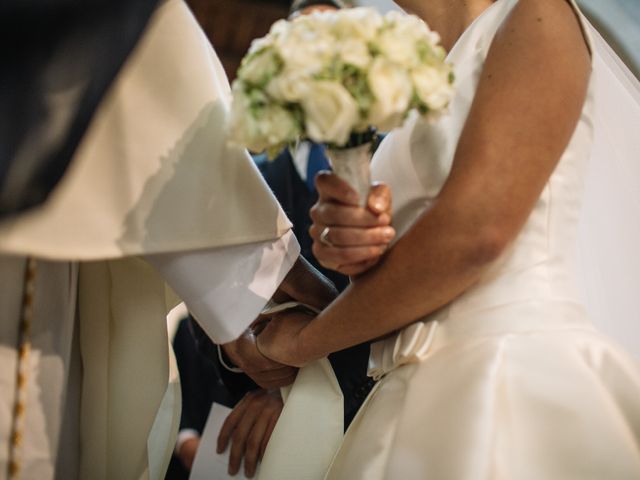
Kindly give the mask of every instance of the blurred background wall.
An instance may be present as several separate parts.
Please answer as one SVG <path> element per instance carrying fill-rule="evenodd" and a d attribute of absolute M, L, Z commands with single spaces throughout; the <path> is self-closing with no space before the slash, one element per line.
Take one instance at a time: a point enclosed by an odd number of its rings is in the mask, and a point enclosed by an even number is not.
<path fill-rule="evenodd" d="M 607 41 L 617 52 L 634 73 L 636 77 L 640 79 L 640 0 L 577 0 L 585 13 Z"/>
<path fill-rule="evenodd" d="M 186 0 L 212 42 L 221 59 L 230 78 L 234 77 L 240 61 L 249 46 L 252 39 L 266 35 L 271 24 L 278 19 L 287 17 L 290 0 Z M 577 0 L 590 20 L 624 60 L 638 78 L 640 74 L 640 0 Z M 354 4 L 373 6 L 384 12 L 398 7 L 390 0 L 354 0 Z"/>
<path fill-rule="evenodd" d="M 186 0 L 217 52 L 230 79 L 234 77 L 242 57 L 247 50 L 252 39 L 263 36 L 268 32 L 270 25 L 279 19 L 287 16 L 290 2 L 286 0 Z"/>

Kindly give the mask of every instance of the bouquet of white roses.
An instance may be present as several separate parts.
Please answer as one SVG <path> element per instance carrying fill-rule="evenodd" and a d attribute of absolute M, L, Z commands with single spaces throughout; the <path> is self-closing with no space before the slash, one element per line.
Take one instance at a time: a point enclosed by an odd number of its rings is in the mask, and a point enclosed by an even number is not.
<path fill-rule="evenodd" d="M 444 61 L 445 55 L 437 34 L 429 30 L 425 23 L 415 16 L 392 12 L 382 15 L 372 8 L 352 8 L 297 17 L 291 21 L 282 20 L 275 23 L 267 36 L 253 42 L 239 69 L 237 77 L 233 84 L 233 103 L 231 119 L 231 135 L 233 140 L 255 152 L 268 151 L 271 157 L 285 146 L 302 138 L 327 144 L 333 149 L 356 146 L 373 129 L 388 131 L 400 125 L 413 108 L 426 117 L 436 116 L 446 108 L 453 92 L 451 66 Z"/>

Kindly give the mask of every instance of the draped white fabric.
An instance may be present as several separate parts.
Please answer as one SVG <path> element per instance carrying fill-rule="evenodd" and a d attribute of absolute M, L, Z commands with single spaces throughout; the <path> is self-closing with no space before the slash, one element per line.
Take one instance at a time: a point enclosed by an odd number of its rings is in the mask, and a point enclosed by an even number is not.
<path fill-rule="evenodd" d="M 618 237 L 636 234 L 639 199 L 637 156 L 621 156 L 613 166 L 608 153 L 621 145 L 614 139 L 604 146 L 605 155 L 588 165 L 597 125 L 611 126 L 620 137 L 639 136 L 633 124 L 624 124 L 620 115 L 626 105 L 611 103 L 610 118 L 603 114 L 601 102 L 613 102 L 601 89 L 620 89 L 609 80 L 601 83 L 601 49 L 584 22 L 587 40 L 594 52 L 594 73 L 579 121 L 567 147 L 517 238 L 479 281 L 446 306 L 372 346 L 370 373 L 381 379 L 351 425 L 326 477 L 330 479 L 454 479 L 458 480 L 529 479 L 595 480 L 640 478 L 640 370 L 637 361 L 593 327 L 589 313 L 600 310 L 599 325 L 617 326 L 621 314 L 637 315 L 639 265 L 633 260 L 640 241 Z M 431 125 L 412 121 L 386 137 L 373 159 L 373 177 L 389 183 L 394 193 L 394 225 L 401 236 L 437 196 L 449 174 L 459 135 L 464 125 L 493 37 L 519 0 L 496 0 L 462 35 L 449 55 L 456 71 L 457 89 L 448 114 Z M 581 304 L 570 263 L 576 249 L 577 229 L 581 211 L 588 211 L 579 238 L 590 249 L 580 275 L 600 281 L 591 289 L 589 312 Z M 590 203 L 583 207 L 584 174 L 593 167 L 585 189 Z M 616 338 L 622 341 L 631 334 L 632 320 Z M 596 131 L 596 153 L 604 148 Z M 613 178 L 609 172 L 620 169 Z"/>
<path fill-rule="evenodd" d="M 208 306 L 223 308 L 251 294 L 251 308 L 236 309 L 244 318 L 224 314 L 224 322 L 200 301 L 201 320 L 206 324 L 211 313 L 210 330 L 218 332 L 223 340 L 246 327 L 261 308 L 257 297 L 269 298 L 297 256 L 297 243 L 283 237 L 292 227 L 246 151 L 228 145 L 224 127 L 229 108 L 230 89 L 221 65 L 204 34 L 183 0 L 168 0 L 160 3 L 143 35 L 100 106 L 65 178 L 43 207 L 0 225 L 0 254 L 38 257 L 63 261 L 80 260 L 78 296 L 78 324 L 83 366 L 81 416 L 80 478 L 130 480 L 162 477 L 174 444 L 178 406 L 176 378 L 172 375 L 164 317 L 176 300 L 156 271 L 135 255 L 165 254 L 176 258 L 190 250 L 214 260 L 203 251 L 253 243 L 257 250 L 254 255 L 228 253 L 226 266 L 244 262 L 243 279 L 232 278 L 237 271 L 218 264 L 208 268 L 217 271 L 205 278 L 215 283 L 217 274 L 232 287 L 222 293 L 227 303 L 216 302 L 213 294 L 207 297 Z M 27 414 L 39 418 L 39 439 L 30 438 L 25 448 L 36 448 L 36 441 L 56 443 L 62 414 L 55 407 L 64 395 L 65 375 L 50 378 L 60 385 L 49 394 L 58 396 L 55 402 L 31 390 L 34 397 Z M 63 335 L 61 325 L 72 326 L 74 301 L 69 300 L 67 318 L 60 317 L 53 309 L 45 312 L 46 334 L 55 339 Z M 52 479 L 56 452 L 42 456 L 44 468 L 30 478 Z M 0 436 L 6 439 L 10 417 L 1 413 Z M 67 362 L 61 354 L 40 364 L 43 372 L 48 363 Z M 11 327 L 19 321 L 14 314 L 0 320 Z M 0 345 L 10 335 L 0 329 Z M 6 397 L 11 397 L 14 386 L 8 382 Z M 204 297 L 199 290 L 195 303 Z"/>
<path fill-rule="evenodd" d="M 322 358 L 303 367 L 299 371 L 293 385 L 280 389 L 285 403 L 275 428 L 272 433 L 260 467 L 259 476 L 260 480 L 315 480 L 323 477 L 342 440 L 344 425 L 343 395 L 331 364 L 327 358 Z M 281 304 L 271 304 L 265 308 L 265 313 L 274 313 L 298 306 L 299 302 L 288 302 Z M 304 305 L 309 309 L 318 313 L 314 307 Z"/>
<path fill-rule="evenodd" d="M 594 144 L 586 181 L 583 211 L 579 228 L 577 255 L 577 279 L 591 318 L 599 328 L 613 337 L 640 359 L 640 83 L 592 26 L 588 25 L 593 41 L 595 88 Z"/>

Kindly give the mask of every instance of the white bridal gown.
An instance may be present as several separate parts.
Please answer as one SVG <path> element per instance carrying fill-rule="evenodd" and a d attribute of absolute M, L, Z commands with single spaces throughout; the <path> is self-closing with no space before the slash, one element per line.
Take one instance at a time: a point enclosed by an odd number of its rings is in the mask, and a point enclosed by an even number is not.
<path fill-rule="evenodd" d="M 593 139 L 594 87 L 592 82 L 577 128 L 556 169 L 544 189 L 519 237 L 479 282 L 446 307 L 372 346 L 370 374 L 381 379 L 351 426 L 329 472 L 329 479 L 530 480 L 640 480 L 640 373 L 635 360 L 594 328 L 580 302 L 571 279 L 569 264 L 580 210 L 585 171 Z M 401 235 L 434 200 L 449 173 L 457 141 L 465 121 L 491 41 L 517 0 L 497 0 L 467 29 L 448 56 L 456 68 L 457 92 L 449 114 L 433 125 L 414 119 L 386 138 L 373 160 L 374 178 L 389 183 L 394 193 L 394 224 Z"/>

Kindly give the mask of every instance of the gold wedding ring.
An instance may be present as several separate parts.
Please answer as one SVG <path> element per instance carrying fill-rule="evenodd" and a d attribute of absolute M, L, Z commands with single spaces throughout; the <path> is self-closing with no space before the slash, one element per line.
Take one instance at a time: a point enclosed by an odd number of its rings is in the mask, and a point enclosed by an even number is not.
<path fill-rule="evenodd" d="M 320 235 L 320 242 L 325 245 L 329 247 L 333 247 L 334 246 L 328 238 L 329 230 L 330 232 L 330 228 L 329 226 L 325 226 Z"/>

